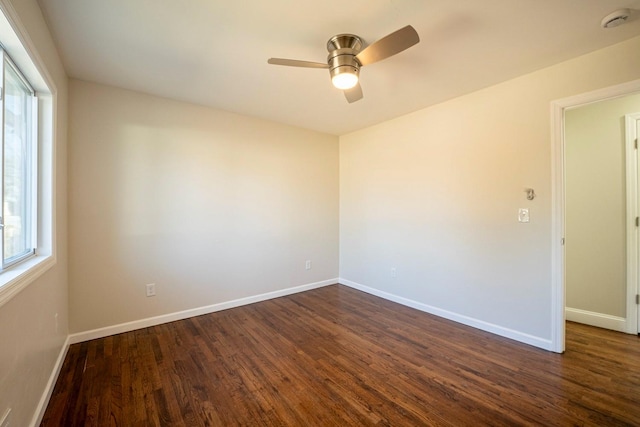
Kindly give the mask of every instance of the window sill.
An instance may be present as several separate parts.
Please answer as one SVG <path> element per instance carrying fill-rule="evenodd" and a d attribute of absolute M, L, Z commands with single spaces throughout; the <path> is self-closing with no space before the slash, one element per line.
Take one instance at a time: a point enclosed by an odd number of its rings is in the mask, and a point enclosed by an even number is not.
<path fill-rule="evenodd" d="M 0 307 L 2 306 L 44 273 L 56 264 L 56 259 L 52 254 L 46 255 L 38 255 L 23 262 L 15 266 L 4 272 L 0 273 Z"/>

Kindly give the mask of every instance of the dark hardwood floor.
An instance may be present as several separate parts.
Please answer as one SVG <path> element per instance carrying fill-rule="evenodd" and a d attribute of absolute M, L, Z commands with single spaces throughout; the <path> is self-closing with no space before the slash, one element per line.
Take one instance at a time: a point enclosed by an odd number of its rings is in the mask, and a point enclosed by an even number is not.
<path fill-rule="evenodd" d="M 577 324 L 567 324 L 567 352 L 562 356 L 464 326 L 339 285 L 335 285 L 303 293 L 78 344 L 70 348 L 43 421 L 42 426 L 325 426 L 378 425 L 403 426 L 438 425 L 462 426 L 543 425 L 582 425 L 605 426 L 640 425 L 640 338 Z"/>

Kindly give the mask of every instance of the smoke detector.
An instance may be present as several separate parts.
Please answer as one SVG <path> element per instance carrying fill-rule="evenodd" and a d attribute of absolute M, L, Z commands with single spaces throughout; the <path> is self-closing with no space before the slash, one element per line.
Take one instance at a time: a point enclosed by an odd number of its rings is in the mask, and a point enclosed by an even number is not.
<path fill-rule="evenodd" d="M 611 13 L 602 19 L 601 24 L 602 28 L 606 29 L 616 27 L 621 25 L 625 23 L 631 15 L 631 11 L 628 9 L 620 9 Z"/>

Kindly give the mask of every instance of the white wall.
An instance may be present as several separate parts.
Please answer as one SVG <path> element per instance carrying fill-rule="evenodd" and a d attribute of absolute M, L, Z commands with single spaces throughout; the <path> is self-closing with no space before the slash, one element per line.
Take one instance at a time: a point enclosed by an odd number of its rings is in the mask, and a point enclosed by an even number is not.
<path fill-rule="evenodd" d="M 26 426 L 30 424 L 62 348 L 68 332 L 67 309 L 67 254 L 66 157 L 67 79 L 49 32 L 35 0 L 1 0 L 2 7 L 8 9 L 17 20 L 18 30 L 24 38 L 23 42 L 35 49 L 57 89 L 56 152 L 55 164 L 57 176 L 55 205 L 57 236 L 57 262 L 55 266 L 0 308 L 0 416 L 11 407 L 11 426 Z M 58 314 L 57 329 L 55 318 Z"/>
<path fill-rule="evenodd" d="M 640 94 L 591 104 L 567 111 L 565 117 L 566 175 L 566 305 L 571 308 L 624 318 L 626 314 L 626 230 L 625 114 L 640 113 Z"/>
<path fill-rule="evenodd" d="M 219 303 L 331 279 L 338 278 L 338 138 L 221 111 L 71 79 L 69 145 L 70 293 L 71 331 L 80 332 Z M 157 297 L 146 298 L 144 284 L 156 283 Z M 305 270 L 305 260 L 312 260 L 312 270 Z"/>
<path fill-rule="evenodd" d="M 553 100 L 640 78 L 640 37 L 411 114 L 341 137 L 340 142 L 340 276 L 348 281 L 406 299 L 432 311 L 544 347 L 549 347 L 551 336 L 551 148 L 550 104 Z M 530 209 L 531 223 L 518 223 L 517 214 L 520 207 Z M 524 187 L 533 187 L 538 195 L 534 201 L 526 201 Z M 397 278 L 391 278 L 390 268 L 397 268 Z"/>

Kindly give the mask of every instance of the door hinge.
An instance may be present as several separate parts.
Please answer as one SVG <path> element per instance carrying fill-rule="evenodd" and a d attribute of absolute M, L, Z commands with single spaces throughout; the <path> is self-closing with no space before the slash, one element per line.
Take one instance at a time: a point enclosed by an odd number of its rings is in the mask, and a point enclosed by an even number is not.
<path fill-rule="evenodd" d="M 637 305 L 640 305 L 640 295 L 638 294 L 636 294 L 636 296 L 635 300 Z"/>
<path fill-rule="evenodd" d="M 636 217 L 635 219 L 635 223 L 636 227 L 640 226 L 640 217 Z"/>
<path fill-rule="evenodd" d="M 637 149 L 638 149 L 638 139 L 636 138 L 634 142 L 634 148 Z"/>
<path fill-rule="evenodd" d="M 561 245 L 563 245 L 564 247 L 565 243 L 565 238 L 561 238 Z"/>

